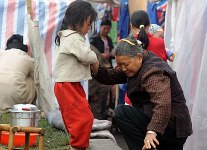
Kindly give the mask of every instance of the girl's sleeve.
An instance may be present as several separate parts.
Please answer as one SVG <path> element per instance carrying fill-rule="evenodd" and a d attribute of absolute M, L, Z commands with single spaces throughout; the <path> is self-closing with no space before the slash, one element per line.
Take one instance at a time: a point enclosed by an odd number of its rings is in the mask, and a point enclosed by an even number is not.
<path fill-rule="evenodd" d="M 78 39 L 74 40 L 74 41 L 71 47 L 72 47 L 70 51 L 71 54 L 75 55 L 78 59 L 80 61 L 84 64 L 86 65 L 93 64 L 97 62 L 97 57 L 95 53 L 96 52 L 93 52 L 87 44 L 86 44 L 84 39 Z"/>

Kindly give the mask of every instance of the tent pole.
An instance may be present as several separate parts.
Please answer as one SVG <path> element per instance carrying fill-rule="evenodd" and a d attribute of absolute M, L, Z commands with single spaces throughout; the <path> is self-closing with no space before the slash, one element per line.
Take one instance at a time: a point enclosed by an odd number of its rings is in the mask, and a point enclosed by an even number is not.
<path fill-rule="evenodd" d="M 135 0 L 137 1 L 132 0 L 128 0 L 128 5 L 130 16 L 131 16 L 134 11 L 139 10 L 145 10 L 146 12 L 147 8 L 147 0 Z"/>
<path fill-rule="evenodd" d="M 32 6 L 31 0 L 26 0 L 27 8 L 27 14 L 29 14 L 32 21 L 33 19 Z"/>

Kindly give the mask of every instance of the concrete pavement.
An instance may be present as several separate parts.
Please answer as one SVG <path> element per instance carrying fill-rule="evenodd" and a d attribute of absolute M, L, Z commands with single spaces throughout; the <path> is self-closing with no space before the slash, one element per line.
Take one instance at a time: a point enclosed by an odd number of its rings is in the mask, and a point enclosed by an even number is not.
<path fill-rule="evenodd" d="M 110 139 L 90 139 L 90 142 L 91 150 L 124 150 L 122 149 L 115 143 Z"/>

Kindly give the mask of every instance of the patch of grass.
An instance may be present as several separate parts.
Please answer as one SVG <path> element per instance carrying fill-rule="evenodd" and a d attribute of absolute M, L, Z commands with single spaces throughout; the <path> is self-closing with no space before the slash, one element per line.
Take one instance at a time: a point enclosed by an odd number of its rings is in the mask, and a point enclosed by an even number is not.
<path fill-rule="evenodd" d="M 9 124 L 10 120 L 10 114 L 8 113 L 3 113 L 1 117 L 1 121 L 0 119 L 1 122 L 0 123 L 3 124 Z"/>
<path fill-rule="evenodd" d="M 59 148 L 63 149 L 63 147 L 67 148 L 67 149 L 69 148 L 68 144 L 69 146 L 69 137 L 67 133 L 63 131 L 55 129 L 55 128 L 50 127 L 50 126 L 48 122 L 45 118 L 42 118 L 39 122 L 39 127 L 44 129 L 46 131 L 45 138 L 45 149 L 59 149 Z"/>
<path fill-rule="evenodd" d="M 69 145 L 69 136 L 64 131 L 58 130 L 54 128 L 50 127 L 50 126 L 48 122 L 45 118 L 41 118 L 39 122 L 39 123 L 38 127 L 43 128 L 45 131 L 45 143 L 44 141 L 45 150 L 68 150 L 69 148 L 68 143 Z M 5 113 L 7 114 L 2 114 L 1 123 L 2 124 L 8 124 L 9 122 L 9 117 L 10 117 L 9 113 Z M 32 150 L 36 150 L 38 149 L 37 143 L 35 146 L 30 148 Z M 5 146 L 1 145 L 2 148 L 5 148 Z M 37 141 L 38 143 L 38 140 Z"/>

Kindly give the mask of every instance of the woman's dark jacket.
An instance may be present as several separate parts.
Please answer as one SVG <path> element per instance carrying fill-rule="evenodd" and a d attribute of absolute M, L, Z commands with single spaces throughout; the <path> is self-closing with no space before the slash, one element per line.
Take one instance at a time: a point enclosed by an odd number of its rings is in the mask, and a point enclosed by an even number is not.
<path fill-rule="evenodd" d="M 142 65 L 140 69 L 137 74 L 132 77 L 127 77 L 124 73 L 119 70 L 113 69 L 107 69 L 101 66 L 99 68 L 98 72 L 94 78 L 100 82 L 106 84 L 116 84 L 127 83 L 127 94 L 131 101 L 133 105 L 136 105 L 144 109 L 144 112 L 152 119 L 148 125 L 147 130 L 154 131 L 163 134 L 165 130 L 166 126 L 168 126 L 175 130 L 177 137 L 186 137 L 192 134 L 192 125 L 188 109 L 186 105 L 186 101 L 184 96 L 183 91 L 177 78 L 176 74 L 167 63 L 150 52 L 145 51 L 143 58 Z M 165 86 L 165 80 L 163 80 L 158 76 L 163 76 L 163 79 L 167 78 L 169 82 L 168 92 L 162 90 Z M 151 90 L 150 88 L 146 89 L 146 84 L 149 87 L 154 84 L 151 82 L 158 83 L 162 83 L 164 86 L 158 87 L 154 86 Z M 151 77 L 156 81 L 147 82 Z M 160 80 L 156 80 L 157 75 L 159 79 Z M 153 107 L 147 107 L 151 105 Z"/>

